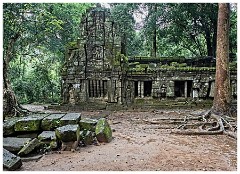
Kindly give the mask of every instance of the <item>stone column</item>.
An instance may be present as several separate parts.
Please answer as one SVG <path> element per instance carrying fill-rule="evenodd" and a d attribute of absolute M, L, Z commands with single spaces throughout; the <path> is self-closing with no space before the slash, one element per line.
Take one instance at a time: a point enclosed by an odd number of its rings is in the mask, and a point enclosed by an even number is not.
<path fill-rule="evenodd" d="M 209 97 L 214 97 L 215 83 L 213 80 L 210 84 L 210 92 Z"/>
<path fill-rule="evenodd" d="M 187 81 L 185 81 L 185 82 L 184 95 L 186 99 L 187 97 Z"/>
<path fill-rule="evenodd" d="M 107 86 L 108 90 L 107 88 L 108 98 L 108 102 L 113 102 L 113 98 L 112 89 L 112 79 L 111 79 L 107 81 Z"/>
<path fill-rule="evenodd" d="M 98 81 L 100 82 L 99 86 L 100 92 L 100 97 L 101 97 L 105 96 L 103 94 L 103 81 L 102 80 Z"/>
<path fill-rule="evenodd" d="M 117 83 L 116 87 L 117 85 L 117 89 L 118 95 L 117 93 L 118 99 L 117 98 L 118 101 L 117 102 L 119 103 L 117 104 L 122 104 L 122 100 L 121 91 L 121 84 L 122 86 L 120 79 L 119 81 L 118 79 Z"/>
<path fill-rule="evenodd" d="M 138 81 L 138 97 L 141 97 L 141 83 L 142 82 Z"/>
<path fill-rule="evenodd" d="M 139 82 L 141 83 L 141 98 L 144 98 L 144 81 Z"/>

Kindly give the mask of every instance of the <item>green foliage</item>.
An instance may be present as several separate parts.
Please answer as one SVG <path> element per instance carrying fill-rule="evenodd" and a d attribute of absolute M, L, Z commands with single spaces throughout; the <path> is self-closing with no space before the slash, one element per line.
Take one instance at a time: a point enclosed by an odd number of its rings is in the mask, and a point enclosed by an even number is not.
<path fill-rule="evenodd" d="M 141 23 L 142 27 L 139 33 L 140 33 L 142 42 L 141 41 L 142 50 L 140 55 L 145 55 L 149 56 L 152 50 L 153 34 L 154 29 L 158 30 L 157 31 L 157 56 L 168 56 L 166 57 L 175 56 L 182 56 L 187 57 L 204 56 L 208 55 L 211 56 L 215 56 L 216 46 L 217 22 L 218 8 L 218 4 L 210 3 L 212 4 L 204 3 L 193 3 L 189 4 L 183 3 L 160 3 L 158 4 L 146 3 L 144 4 L 138 4 L 138 8 L 134 12 L 143 15 L 144 22 Z M 237 10 L 236 5 L 232 4 L 231 12 L 230 33 L 230 53 L 236 53 L 236 45 Z M 155 5 L 158 8 L 155 11 Z"/>
<path fill-rule="evenodd" d="M 141 48 L 139 44 L 141 39 L 135 31 L 134 28 L 135 21 L 133 16 L 134 10 L 135 9 L 137 8 L 137 4 L 129 3 L 117 3 L 115 4 L 111 4 L 111 15 L 113 20 L 117 25 L 118 26 L 117 33 L 121 38 L 121 42 L 126 46 L 126 55 L 129 56 L 136 54 Z"/>
<path fill-rule="evenodd" d="M 7 47 L 11 38 L 17 34 L 21 35 L 15 44 L 10 63 L 9 72 L 3 72 L 9 74 L 9 78 L 13 88 L 18 98 L 21 103 L 42 102 L 58 102 L 60 97 L 60 70 L 64 61 L 65 51 L 65 47 L 70 41 L 73 46 L 74 41 L 76 41 L 79 36 L 79 27 L 78 29 L 82 14 L 93 4 L 75 3 L 60 3 L 56 4 L 48 3 L 3 3 L 3 10 L 4 37 L 4 51 Z M 4 55 L 7 54 L 5 50 Z"/>
<path fill-rule="evenodd" d="M 153 71 L 158 69 L 188 71 L 202 71 L 209 70 L 214 71 L 214 68 L 205 68 L 187 67 L 184 63 L 185 57 L 204 56 L 215 53 L 216 41 L 217 14 L 218 8 L 218 4 L 194 3 L 190 4 L 178 3 L 160 3 L 156 4 L 142 3 L 120 3 L 116 4 L 111 4 L 112 19 L 118 26 L 116 34 L 122 38 L 122 43 L 126 44 L 126 55 L 117 53 L 115 60 L 110 60 L 112 65 L 117 67 L 124 71 L 130 69 L 138 72 Z M 88 8 L 94 4 L 78 3 L 3 3 L 3 57 L 5 57 L 7 48 L 12 37 L 19 33 L 20 37 L 15 43 L 10 62 L 9 72 L 3 72 L 9 74 L 9 79 L 18 98 L 23 103 L 36 102 L 58 102 L 60 95 L 60 71 L 64 63 L 65 47 L 76 47 L 79 36 L 79 26 L 81 18 Z M 153 35 L 155 28 L 157 33 L 157 59 L 175 62 L 171 66 L 165 65 L 155 68 L 150 68 L 146 65 L 141 65 L 137 62 L 128 64 L 128 58 L 125 56 L 133 56 L 137 59 L 136 55 L 140 55 L 141 59 L 151 59 L 151 54 L 153 42 Z M 236 54 L 237 50 L 237 9 L 235 5 L 231 5 L 230 28 L 230 54 Z M 230 64 L 230 70 L 235 70 L 237 67 L 235 62 Z M 137 14 L 141 16 L 143 20 L 137 23 L 136 18 Z"/>

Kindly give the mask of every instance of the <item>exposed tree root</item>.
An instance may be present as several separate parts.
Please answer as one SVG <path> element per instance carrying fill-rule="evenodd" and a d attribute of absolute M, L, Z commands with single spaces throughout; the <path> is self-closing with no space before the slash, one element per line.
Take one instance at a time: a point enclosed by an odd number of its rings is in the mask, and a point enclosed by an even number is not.
<path fill-rule="evenodd" d="M 19 104 L 13 91 L 9 89 L 4 89 L 3 102 L 3 109 L 4 113 L 3 111 L 4 118 L 3 118 L 4 120 L 6 116 L 9 117 L 17 117 L 23 115 L 25 115 L 30 112 L 26 109 L 25 109 Z"/>
<path fill-rule="evenodd" d="M 211 135 L 224 134 L 236 139 L 237 139 L 237 133 L 236 135 L 237 126 L 231 123 L 237 122 L 236 121 L 236 119 L 232 117 L 226 116 L 221 116 L 212 112 L 212 110 L 209 110 L 198 114 L 194 116 L 192 114 L 188 115 L 183 118 L 159 118 L 152 120 L 148 120 L 144 119 L 142 120 L 144 123 L 156 125 L 161 125 L 161 127 L 157 127 L 157 128 L 162 129 L 171 129 L 171 133 L 173 134 L 192 135 Z M 164 125 L 168 125 L 169 126 L 164 126 Z"/>
<path fill-rule="evenodd" d="M 194 124 L 184 124 L 179 126 L 177 130 L 176 129 L 171 131 L 171 133 L 175 134 L 190 135 L 208 135 L 225 134 L 233 138 L 237 139 L 236 128 L 236 126 L 233 126 L 231 123 L 221 116 L 215 114 L 210 111 L 212 110 L 209 110 L 202 115 L 202 122 L 198 122 Z M 199 126 L 198 129 L 186 129 L 189 127 L 193 126 L 191 127 L 198 126 Z"/>

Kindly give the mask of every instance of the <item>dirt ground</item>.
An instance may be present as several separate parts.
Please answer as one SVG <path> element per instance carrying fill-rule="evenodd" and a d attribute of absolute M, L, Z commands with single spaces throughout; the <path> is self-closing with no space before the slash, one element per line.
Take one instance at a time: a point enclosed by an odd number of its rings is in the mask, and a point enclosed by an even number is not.
<path fill-rule="evenodd" d="M 23 165 L 20 170 L 23 171 L 237 171 L 237 141 L 225 135 L 208 135 L 200 136 L 178 135 L 170 134 L 171 130 L 168 125 L 149 124 L 143 120 L 156 120 L 160 118 L 182 118 L 195 110 L 154 110 L 156 111 L 142 112 L 113 112 L 108 118 L 110 124 L 113 130 L 113 140 L 109 143 L 103 143 L 99 146 L 91 145 L 86 147 L 82 147 L 79 151 L 72 152 L 70 151 L 52 152 L 45 155 L 38 161 L 23 162 Z M 31 110 L 41 110 L 43 106 L 36 106 L 26 105 L 25 107 Z M 82 112 L 83 117 L 92 117 L 97 112 Z"/>

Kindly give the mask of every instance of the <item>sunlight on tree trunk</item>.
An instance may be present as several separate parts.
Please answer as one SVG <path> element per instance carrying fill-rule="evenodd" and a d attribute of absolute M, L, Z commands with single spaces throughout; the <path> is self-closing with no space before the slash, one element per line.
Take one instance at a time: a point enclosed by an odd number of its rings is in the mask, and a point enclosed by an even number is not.
<path fill-rule="evenodd" d="M 229 61 L 229 24 L 230 8 L 229 4 L 225 3 L 220 3 L 219 6 L 218 21 L 217 42 L 216 66 L 215 88 L 214 99 L 212 111 L 218 114 L 227 114 L 229 110 L 230 104 L 230 82 Z"/>

